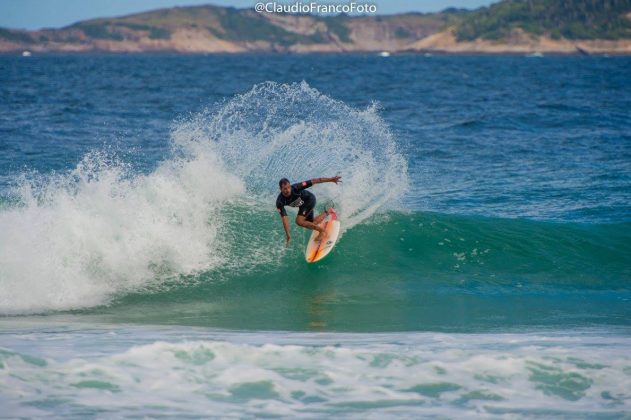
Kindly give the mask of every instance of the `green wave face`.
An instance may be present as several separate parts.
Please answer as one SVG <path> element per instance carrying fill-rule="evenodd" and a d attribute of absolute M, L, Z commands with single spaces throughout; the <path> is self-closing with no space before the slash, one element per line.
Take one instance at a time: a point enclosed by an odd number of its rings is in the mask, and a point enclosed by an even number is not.
<path fill-rule="evenodd" d="M 230 240 L 227 262 L 223 267 L 181 280 L 167 289 L 125 296 L 109 307 L 86 312 L 109 321 L 201 325 L 227 328 L 254 329 L 386 331 L 425 330 L 484 331 L 517 327 L 551 327 L 606 323 L 629 324 L 629 270 L 628 257 L 631 253 L 631 228 L 630 224 L 608 225 L 578 225 L 420 213 L 393 212 L 378 216 L 345 232 L 332 253 L 320 263 L 305 264 L 303 254 L 308 234 L 294 229 L 294 244 L 284 250 L 280 223 L 273 212 L 249 213 L 243 208 L 230 215 L 226 229 Z"/>

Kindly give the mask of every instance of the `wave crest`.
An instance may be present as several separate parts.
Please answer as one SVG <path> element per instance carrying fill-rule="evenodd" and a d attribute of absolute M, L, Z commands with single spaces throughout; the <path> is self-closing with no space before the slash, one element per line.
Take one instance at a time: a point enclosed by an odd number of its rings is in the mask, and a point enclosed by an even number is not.
<path fill-rule="evenodd" d="M 275 237 L 263 229 L 245 230 L 236 226 L 244 224 L 243 213 L 231 218 L 231 208 L 245 208 L 267 213 L 276 222 L 273 206 L 278 178 L 285 176 L 295 180 L 341 174 L 345 182 L 342 186 L 326 185 L 316 187 L 319 201 L 331 199 L 338 203 L 348 229 L 394 201 L 407 186 L 406 160 L 397 152 L 393 137 L 373 105 L 365 110 L 357 110 L 324 95 L 304 83 L 287 85 L 266 82 L 216 107 L 175 123 L 172 130 L 172 156 L 159 164 L 153 172 L 144 174 L 102 152 L 90 153 L 68 174 L 21 178 L 15 191 L 18 204 L 0 211 L 0 313 L 10 314 L 81 308 L 104 304 L 116 296 L 149 287 L 168 284 L 186 275 L 228 266 L 245 269 L 257 261 L 262 264 L 282 255 L 282 249 L 269 250 L 269 243 Z M 254 260 L 252 254 L 268 248 Z"/>

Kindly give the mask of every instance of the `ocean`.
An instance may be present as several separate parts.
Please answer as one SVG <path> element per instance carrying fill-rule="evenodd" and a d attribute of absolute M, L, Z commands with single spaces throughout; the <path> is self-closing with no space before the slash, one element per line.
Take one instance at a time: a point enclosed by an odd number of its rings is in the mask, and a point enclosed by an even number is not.
<path fill-rule="evenodd" d="M 405 417 L 511 417 L 624 418 L 631 414 L 631 65 L 631 57 L 546 56 L 296 55 L 87 55 L 0 56 L 0 408 L 0 417 L 102 418 L 107 417 Z M 296 211 L 289 209 L 292 240 L 287 248 L 275 204 L 280 177 L 294 181 L 340 175 L 344 183 L 315 185 L 318 210 L 334 204 L 343 227 L 335 250 L 318 264 L 306 264 L 303 255 L 309 233 L 292 223 Z"/>

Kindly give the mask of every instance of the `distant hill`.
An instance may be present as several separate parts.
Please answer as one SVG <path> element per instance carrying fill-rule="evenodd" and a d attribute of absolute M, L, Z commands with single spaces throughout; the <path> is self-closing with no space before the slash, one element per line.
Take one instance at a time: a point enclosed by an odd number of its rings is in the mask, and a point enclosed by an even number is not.
<path fill-rule="evenodd" d="M 453 22 L 451 13 L 424 14 L 407 14 L 388 16 L 369 16 L 363 17 L 298 15 L 258 13 L 251 9 L 240 9 L 207 5 L 203 6 L 168 8 L 116 18 L 105 18 L 82 21 L 64 28 L 32 31 L 0 30 L 0 51 L 27 49 L 35 51 L 93 51 L 130 52 L 153 51 L 203 52 L 284 51 L 302 52 L 317 51 L 327 52 L 348 51 L 399 50 L 414 40 L 420 39 L 437 32 Z"/>
<path fill-rule="evenodd" d="M 115 18 L 102 18 L 82 21 L 64 28 L 27 31 L 0 28 L 0 52 L 29 50 L 36 52 L 88 52 L 92 51 L 136 53 L 145 52 L 219 53 L 224 52 L 327 52 L 414 51 L 458 53 L 471 52 L 510 53 L 533 52 L 596 52 L 631 53 L 631 0 L 505 0 L 488 7 L 470 11 L 454 8 L 431 14 L 412 13 L 383 16 L 322 16 L 258 13 L 251 9 L 238 9 L 211 5 L 162 9 Z"/>
<path fill-rule="evenodd" d="M 614 40 L 631 38 L 631 21 L 629 14 L 631 10 L 631 0 L 506 0 L 486 8 L 481 8 L 466 15 L 456 28 L 457 39 L 470 41 L 480 38 L 495 40 L 506 39 L 514 29 L 519 28 L 530 34 L 539 36 L 547 35 L 554 39 L 591 40 L 595 39 Z"/>

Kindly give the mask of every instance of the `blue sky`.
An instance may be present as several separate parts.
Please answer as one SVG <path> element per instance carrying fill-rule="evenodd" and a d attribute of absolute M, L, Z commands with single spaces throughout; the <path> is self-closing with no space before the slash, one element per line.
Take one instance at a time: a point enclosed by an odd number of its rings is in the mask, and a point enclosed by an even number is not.
<path fill-rule="evenodd" d="M 44 27 L 62 27 L 81 20 L 97 17 L 116 16 L 139 12 L 152 9 L 167 7 L 206 4 L 213 4 L 238 7 L 253 7 L 258 0 L 133 0 L 0 0 L 0 27 L 28 29 L 36 29 Z M 388 14 L 412 11 L 427 12 L 438 11 L 448 7 L 455 7 L 474 8 L 492 3 L 494 0 L 352 0 L 358 3 L 369 2 L 377 5 L 379 14 Z M 277 0 L 279 2 L 292 3 L 296 0 Z M 302 0 L 303 4 L 315 0 Z M 347 4 L 351 0 L 338 0 Z M 321 4 L 328 0 L 320 0 Z"/>

